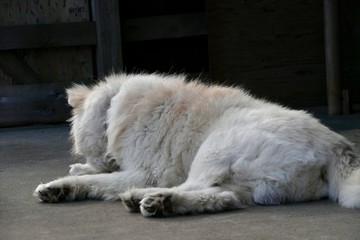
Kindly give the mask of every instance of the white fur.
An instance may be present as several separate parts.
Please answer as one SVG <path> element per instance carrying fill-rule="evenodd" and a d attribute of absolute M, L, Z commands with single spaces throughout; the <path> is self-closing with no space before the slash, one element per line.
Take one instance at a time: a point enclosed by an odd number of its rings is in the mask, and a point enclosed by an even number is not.
<path fill-rule="evenodd" d="M 68 90 L 69 104 L 74 107 L 71 134 L 74 141 L 74 152 L 85 157 L 88 163 L 71 165 L 70 175 L 48 183 L 39 185 L 34 194 L 44 201 L 51 202 L 80 199 L 96 199 L 115 200 L 121 198 L 126 206 L 132 211 L 139 211 L 146 216 L 222 211 L 239 208 L 255 203 L 268 205 L 289 202 L 316 200 L 328 196 L 347 208 L 360 208 L 360 158 L 355 155 L 353 147 L 346 139 L 327 128 L 306 112 L 292 110 L 254 98 L 241 89 L 216 86 L 208 86 L 195 82 L 185 83 L 185 76 L 161 75 L 123 75 L 111 75 L 94 87 L 76 86 Z"/>

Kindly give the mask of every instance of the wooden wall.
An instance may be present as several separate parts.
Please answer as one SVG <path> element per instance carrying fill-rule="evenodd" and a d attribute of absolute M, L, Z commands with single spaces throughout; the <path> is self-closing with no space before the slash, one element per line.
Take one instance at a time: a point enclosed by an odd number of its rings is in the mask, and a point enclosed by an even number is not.
<path fill-rule="evenodd" d="M 64 122 L 69 116 L 70 109 L 66 102 L 65 88 L 76 82 L 91 84 L 97 77 L 101 77 L 113 71 L 119 71 L 122 67 L 119 13 L 118 0 L 54 0 L 50 1 L 44 0 L 31 0 L 23 1 L 1 0 L 0 5 L 0 126 L 15 126 L 34 123 L 53 123 Z"/>
<path fill-rule="evenodd" d="M 93 57 L 91 44 L 96 44 L 96 37 L 95 24 L 90 23 L 89 0 L 54 0 L 50 1 L 44 0 L 1 0 L 0 5 L 0 116 L 0 126 L 14 126 L 32 123 L 51 123 L 64 122 L 69 116 L 70 109 L 67 105 L 65 93 L 65 88 L 73 82 L 90 82 L 94 77 Z M 86 26 L 75 24 L 89 22 Z"/>
<path fill-rule="evenodd" d="M 111 70 L 176 72 L 209 73 L 212 82 L 230 85 L 240 85 L 248 89 L 256 95 L 290 106 L 300 108 L 319 105 L 326 105 L 326 93 L 323 0 L 187 0 L 122 1 L 114 0 L 0 0 L 0 126 L 7 126 L 34 123 L 46 123 L 63 122 L 69 114 L 63 89 L 72 82 L 90 83 L 97 77 L 107 73 Z M 341 65 L 342 88 L 350 90 L 350 99 L 356 103 L 360 103 L 360 1 L 342 0 L 340 5 L 341 53 Z M 51 35 L 42 40 L 42 29 Z"/>
<path fill-rule="evenodd" d="M 230 84 L 242 85 L 257 95 L 279 101 L 287 105 L 302 105 L 325 104 L 326 96 L 326 87 L 324 62 L 323 37 L 323 23 L 322 0 L 311 1 L 295 0 L 291 1 L 281 0 L 259 0 L 255 1 L 237 0 L 220 1 L 216 0 L 207 0 L 210 67 L 212 79 L 216 82 L 224 82 Z"/>
<path fill-rule="evenodd" d="M 341 75 L 343 87 L 345 89 L 350 89 L 350 97 L 352 102 L 358 105 L 355 107 L 359 108 L 358 103 L 360 103 L 360 1 L 342 0 L 340 2 L 340 23 L 341 39 L 340 37 L 341 45 Z"/>
<path fill-rule="evenodd" d="M 246 0 L 207 0 L 208 32 L 210 67 L 211 76 L 214 81 L 229 84 L 241 85 L 257 95 L 295 107 L 304 107 L 318 105 L 326 105 L 326 83 L 325 68 L 323 0 L 310 1 L 298 0 L 256 0 L 252 1 Z M 343 88 L 351 90 L 354 101 L 358 101 L 360 97 L 359 88 L 360 80 L 360 1 L 343 0 L 341 4 L 341 11 L 342 73 Z"/>
<path fill-rule="evenodd" d="M 68 47 L 50 48 L 26 49 L 11 51 L 18 58 L 26 63 L 37 74 L 42 81 L 47 83 L 52 82 L 64 82 L 81 81 L 85 82 L 93 78 L 93 68 L 91 46 L 83 47 Z M 86 22 L 90 20 L 89 5 L 89 0 L 54 0 L 50 1 L 44 0 L 2 0 L 0 3 L 0 27 L 11 26 L 16 26 L 60 23 L 81 22 Z M 0 85 L 7 85 L 22 84 L 25 82 L 19 82 L 11 76 L 7 69 L 3 69 L 0 65 Z M 2 52 L 4 51 L 0 51 L 0 57 Z"/>
<path fill-rule="evenodd" d="M 123 50 L 124 66 L 127 71 L 138 71 L 176 73 L 182 72 L 198 74 L 208 71 L 208 51 L 205 6 L 205 0 L 153 0 L 149 1 L 137 0 L 120 1 L 120 12 L 123 41 Z"/>

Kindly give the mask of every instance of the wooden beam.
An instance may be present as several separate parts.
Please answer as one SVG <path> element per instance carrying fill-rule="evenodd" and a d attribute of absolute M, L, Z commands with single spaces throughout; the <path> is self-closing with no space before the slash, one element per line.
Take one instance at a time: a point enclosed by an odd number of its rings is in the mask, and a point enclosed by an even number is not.
<path fill-rule="evenodd" d="M 52 83 L 50 84 L 34 84 L 28 85 L 2 86 L 0 89 L 0 127 L 15 126 L 36 123 L 56 123 L 63 122 L 69 118 L 70 108 L 67 104 L 65 89 L 65 83 Z"/>
<path fill-rule="evenodd" d="M 91 0 L 92 20 L 96 22 L 96 30 L 97 41 L 95 59 L 96 59 L 97 77 L 101 78 L 113 72 L 120 72 L 123 67 L 121 40 L 120 23 L 119 8 L 119 4 L 118 0 L 108 0 L 104 1 L 100 0 Z"/>
<path fill-rule="evenodd" d="M 190 13 L 186 14 L 171 15 L 148 17 L 133 19 L 129 19 L 124 21 L 124 41 L 141 41 L 162 39 L 186 37 L 206 35 L 207 33 L 207 22 L 205 13 Z"/>
<path fill-rule="evenodd" d="M 45 24 L 35 25 L 14 26 L 8 27 L 0 27 L 0 50 L 22 49 L 33 48 L 61 47 L 68 46 L 96 45 L 96 27 L 94 22 L 80 22 L 78 23 Z"/>
<path fill-rule="evenodd" d="M 325 48 L 326 70 L 327 87 L 328 113 L 331 115 L 342 114 L 342 94 L 341 90 L 340 67 L 339 38 L 339 25 L 338 0 L 324 0 L 324 18 Z"/>
<path fill-rule="evenodd" d="M 19 58 L 15 54 L 8 51 L 0 51 L 0 68 L 14 80 L 13 84 L 22 84 L 39 83 L 43 82 L 43 81 L 39 75 L 33 71 L 33 70 L 24 60 Z"/>

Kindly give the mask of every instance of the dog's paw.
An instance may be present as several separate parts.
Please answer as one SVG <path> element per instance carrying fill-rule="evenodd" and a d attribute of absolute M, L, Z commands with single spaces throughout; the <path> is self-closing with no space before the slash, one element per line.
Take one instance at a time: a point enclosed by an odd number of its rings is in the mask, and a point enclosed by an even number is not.
<path fill-rule="evenodd" d="M 99 172 L 94 168 L 91 165 L 87 164 L 76 163 L 69 166 L 70 167 L 69 174 L 73 176 L 76 176 L 90 174 L 95 174 Z"/>
<path fill-rule="evenodd" d="M 110 158 L 112 159 L 108 160 L 107 165 L 107 170 L 108 172 L 112 172 L 119 171 L 120 169 L 120 167 L 117 161 L 115 160 L 117 159 Z"/>
<path fill-rule="evenodd" d="M 140 202 L 140 210 L 143 216 L 148 217 L 168 216 L 169 215 L 173 212 L 172 195 L 170 194 L 149 194 L 144 197 Z"/>
<path fill-rule="evenodd" d="M 126 192 L 121 194 L 120 195 L 121 200 L 124 206 L 131 212 L 140 212 L 140 202 L 142 198 L 143 197 L 138 197 L 134 194 L 134 190 L 130 190 Z"/>
<path fill-rule="evenodd" d="M 70 188 L 60 187 L 51 187 L 47 185 L 49 184 L 40 184 L 36 189 L 33 194 L 33 196 L 37 197 L 41 200 L 45 202 L 53 203 L 61 201 L 63 201 L 69 198 L 70 192 Z"/>
<path fill-rule="evenodd" d="M 105 157 L 104 164 L 104 170 L 107 172 L 113 172 L 118 171 L 120 170 L 120 166 L 118 162 L 112 155 L 113 154 L 108 153 Z"/>

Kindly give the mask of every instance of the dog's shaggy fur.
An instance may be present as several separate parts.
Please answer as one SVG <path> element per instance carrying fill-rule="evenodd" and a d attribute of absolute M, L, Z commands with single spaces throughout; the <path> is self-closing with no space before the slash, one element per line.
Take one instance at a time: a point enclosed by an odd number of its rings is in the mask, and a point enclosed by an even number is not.
<path fill-rule="evenodd" d="M 68 90 L 68 102 L 73 108 L 72 126 L 71 133 L 74 143 L 74 152 L 85 157 L 87 161 L 84 165 L 79 163 L 70 166 L 70 176 L 37 186 L 34 195 L 46 202 L 68 201 L 86 199 L 121 200 L 130 211 L 139 211 L 145 216 L 152 216 L 223 211 L 229 209 L 237 209 L 253 204 L 263 204 L 267 205 L 320 199 L 326 197 L 339 202 L 341 206 L 349 208 L 360 208 L 360 159 L 350 142 L 321 124 L 314 118 L 303 111 L 292 110 L 254 98 L 241 89 L 216 86 L 206 86 L 195 81 L 186 84 L 184 76 L 170 76 L 153 74 L 125 75 L 111 75 L 91 88 L 78 84 Z"/>

